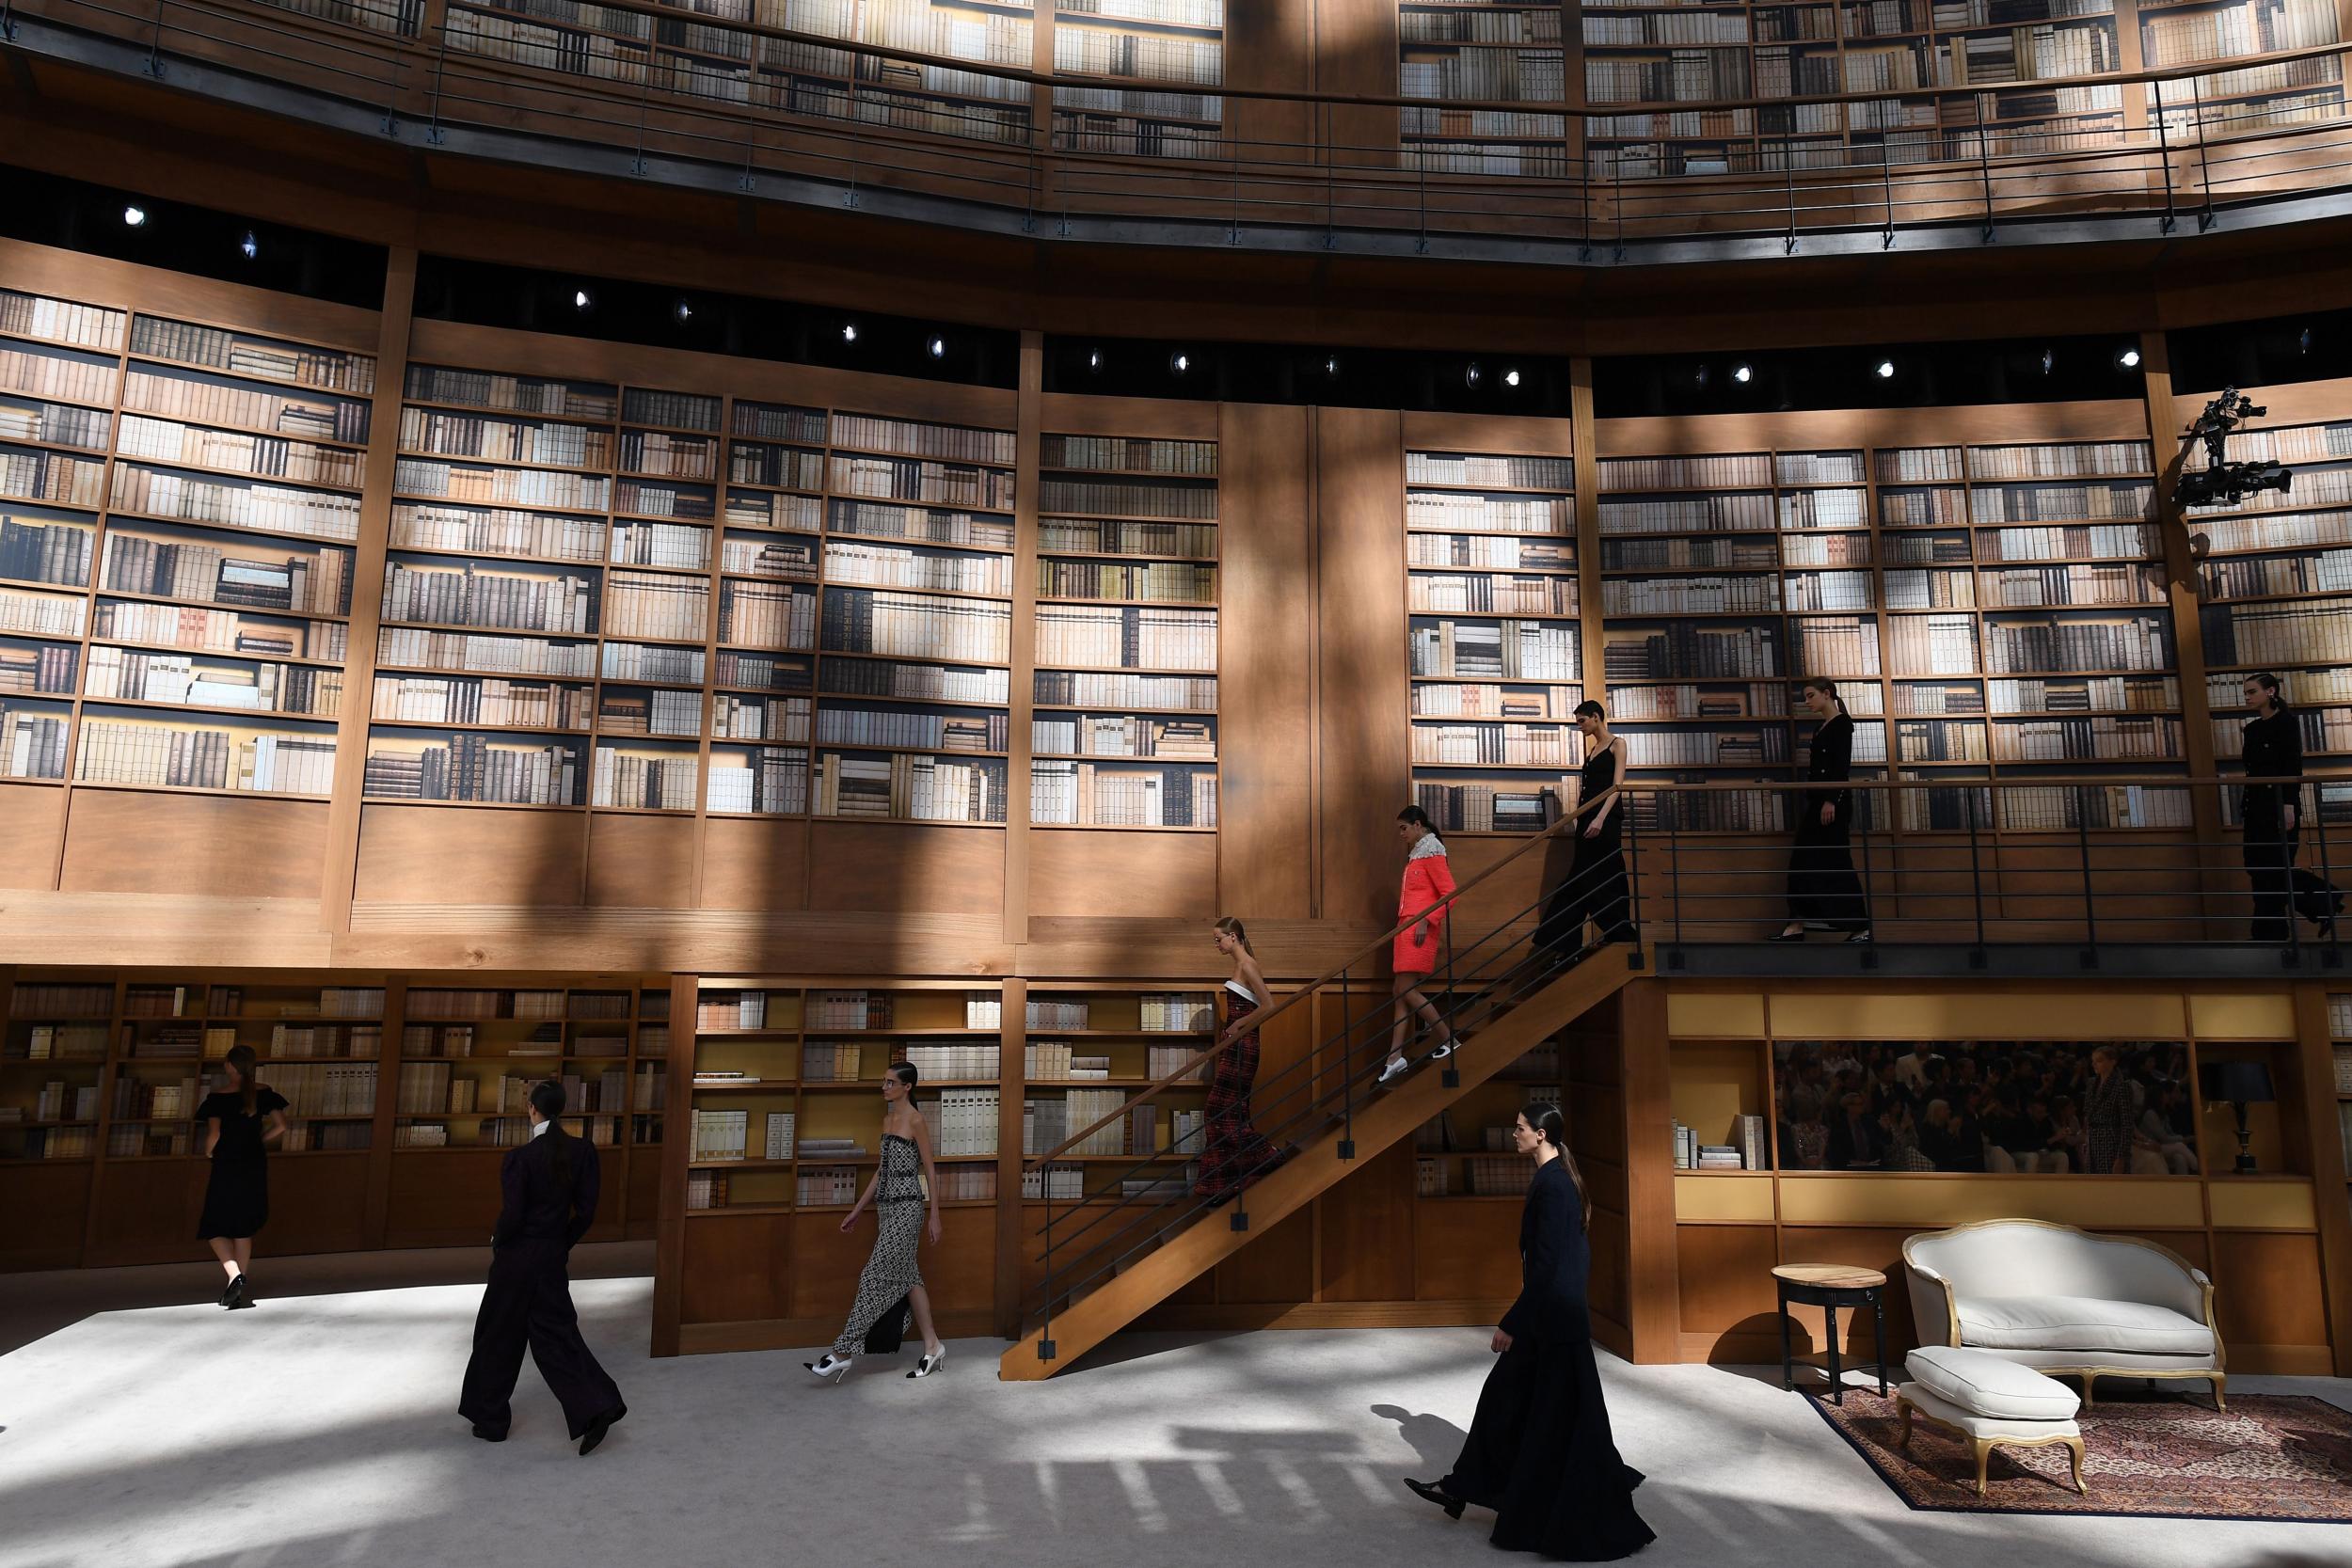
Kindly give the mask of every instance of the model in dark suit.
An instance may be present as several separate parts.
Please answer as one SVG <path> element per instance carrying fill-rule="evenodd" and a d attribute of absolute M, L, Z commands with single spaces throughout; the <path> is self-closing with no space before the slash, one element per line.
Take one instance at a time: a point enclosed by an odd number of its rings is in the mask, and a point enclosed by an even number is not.
<path fill-rule="evenodd" d="M 525 1145 L 507 1151 L 501 1163 L 502 1207 L 493 1237 L 493 1258 L 477 1321 L 459 1408 L 478 1437 L 500 1442 L 508 1434 L 512 1397 L 526 1346 L 546 1383 L 563 1406 L 569 1434 L 587 1455 L 627 1412 L 618 1389 L 583 1340 L 568 1289 L 567 1254 L 594 1222 L 599 1189 L 598 1161 L 593 1143 L 565 1134 L 558 1123 L 565 1100 L 560 1085 L 543 1081 L 529 1097 L 532 1136 Z"/>
<path fill-rule="evenodd" d="M 2298 786 L 2280 784 L 2247 784 L 2242 793 L 2242 858 L 2252 886 L 2251 941 L 2284 942 L 2292 937 L 2291 876 L 2299 840 Z M 2278 676 L 2262 673 L 2247 677 L 2241 689 L 2257 716 L 2243 727 L 2242 759 L 2248 778 L 2300 778 L 2304 769 L 2299 722 L 2281 702 Z"/>
<path fill-rule="evenodd" d="M 1869 923 L 1862 886 L 1853 866 L 1849 840 L 1853 811 L 1851 791 L 1840 788 L 1814 788 L 1795 797 L 1794 843 L 1788 878 L 1788 923 L 1776 940 L 1802 941 L 1807 923 L 1819 923 L 1849 933 L 1848 941 L 1869 941 Z M 1807 781 L 1817 784 L 1842 784 L 1850 779 L 1854 726 L 1829 678 L 1808 677 L 1799 692 L 1804 709 L 1821 721 L 1811 740 Z"/>
<path fill-rule="evenodd" d="M 1536 1103 L 1523 1111 L 1513 1131 L 1518 1148 L 1538 1162 L 1521 1218 L 1522 1291 L 1494 1334 L 1491 1348 L 1501 1356 L 1486 1379 L 1469 1434 L 1451 1473 L 1436 1483 L 1407 1481 L 1407 1486 L 1457 1518 L 1466 1505 L 1494 1509 L 1493 1544 L 1566 1560 L 1607 1560 L 1631 1555 L 1656 1537 L 1633 1507 L 1632 1493 L 1644 1477 L 1622 1461 L 1615 1447 L 1591 1341 L 1587 1289 L 1590 1263 L 1584 1190 L 1565 1148 L 1563 1121 L 1556 1106 Z"/>

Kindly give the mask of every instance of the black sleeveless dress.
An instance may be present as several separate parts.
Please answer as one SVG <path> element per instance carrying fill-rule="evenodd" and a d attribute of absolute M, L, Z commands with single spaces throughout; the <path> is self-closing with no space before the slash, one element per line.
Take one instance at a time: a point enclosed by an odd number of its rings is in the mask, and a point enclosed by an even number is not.
<path fill-rule="evenodd" d="M 1536 946 L 1556 955 L 1574 954 L 1582 946 L 1581 927 L 1588 919 L 1598 927 L 1598 942 L 1629 939 L 1634 934 L 1626 862 L 1622 850 L 1622 828 L 1628 802 L 1621 799 L 1609 808 L 1598 835 L 1585 837 L 1589 815 L 1566 832 L 1572 835 L 1573 858 L 1567 875 L 1550 894 L 1536 933 Z M 1590 801 L 1621 782 L 1620 752 L 1614 744 L 1588 757 L 1580 771 L 1580 802 Z"/>

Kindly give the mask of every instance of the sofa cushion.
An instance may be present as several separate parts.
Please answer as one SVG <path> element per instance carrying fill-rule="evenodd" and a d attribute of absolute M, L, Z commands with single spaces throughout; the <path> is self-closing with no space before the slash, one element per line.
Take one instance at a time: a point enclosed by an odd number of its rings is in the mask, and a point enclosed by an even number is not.
<path fill-rule="evenodd" d="M 1994 1349 L 2068 1351 L 2172 1354 L 2210 1354 L 2216 1347 L 2212 1328 L 2171 1308 L 2144 1303 L 2073 1296 L 1963 1296 L 1956 1303 L 1963 1344 Z"/>
<path fill-rule="evenodd" d="M 1912 1379 L 1942 1401 L 1963 1411 L 1997 1421 L 2072 1421 L 2081 1402 L 2076 1393 L 2056 1380 L 1988 1352 L 1960 1347 L 1924 1346 L 1908 1353 L 1904 1364 Z"/>

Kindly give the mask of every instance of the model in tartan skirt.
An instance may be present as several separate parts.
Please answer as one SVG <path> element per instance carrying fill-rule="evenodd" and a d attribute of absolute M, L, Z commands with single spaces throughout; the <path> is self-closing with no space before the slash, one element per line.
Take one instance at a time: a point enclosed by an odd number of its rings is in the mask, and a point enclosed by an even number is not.
<path fill-rule="evenodd" d="M 1200 1169 L 1192 1192 L 1219 1205 L 1270 1171 L 1294 1150 L 1273 1147 L 1252 1122 L 1249 1098 L 1261 1054 L 1256 1018 L 1265 1010 L 1268 990 L 1239 920 L 1229 916 L 1216 921 L 1214 939 L 1219 952 L 1234 963 L 1235 974 L 1226 984 L 1227 1023 L 1218 1037 L 1217 1050 L 1200 1072 L 1207 1084 Z"/>

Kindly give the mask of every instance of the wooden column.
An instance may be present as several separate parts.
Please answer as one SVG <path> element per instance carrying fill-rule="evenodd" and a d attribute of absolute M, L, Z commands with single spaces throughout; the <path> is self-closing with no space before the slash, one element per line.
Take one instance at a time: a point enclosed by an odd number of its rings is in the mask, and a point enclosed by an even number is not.
<path fill-rule="evenodd" d="M 1025 978 L 1010 977 L 1003 982 L 1000 1020 L 1000 1101 L 994 1287 L 995 1332 L 1005 1339 L 1022 1338 L 1025 1305 L 1023 1272 L 1026 1221 L 1022 1191 L 1024 1103 L 1025 1092 L 1025 1012 L 1029 984 Z"/>
<path fill-rule="evenodd" d="M 663 1132 L 651 1354 L 667 1357 L 679 1354 L 686 1230 L 686 1192 L 692 1148 L 692 1082 L 697 1045 L 698 976 L 688 974 L 671 975 L 671 1013 Z"/>
<path fill-rule="evenodd" d="M 1030 779 L 1033 764 L 1033 728 L 1039 556 L 1038 546 L 1042 430 L 1042 333 L 1024 330 L 1020 345 L 1016 437 L 1015 551 L 1012 567 L 1009 652 L 1006 844 L 1004 858 L 1003 937 L 1017 945 L 1027 942 L 1030 867 Z"/>
<path fill-rule="evenodd" d="M 325 930 L 349 932 L 359 847 L 364 774 L 402 406 L 418 261 L 416 249 L 403 246 L 389 252 L 376 353 L 377 366 L 351 589 L 352 597 L 321 896 L 320 922 Z"/>
<path fill-rule="evenodd" d="M 2281 1105 L 2287 1144 L 2305 1144 L 2318 1223 L 2323 1292 L 2335 1376 L 2352 1376 L 2352 1172 L 2347 1164 L 2340 1122 L 2327 986 L 2305 983 L 2295 988 L 2296 1040 L 2279 1053 L 2280 1082 L 2275 1085 Z M 2215 1156 L 2206 1153 L 2209 1170 Z"/>
<path fill-rule="evenodd" d="M 1673 1124 L 1664 982 L 1647 978 L 1629 981 L 1621 994 L 1619 1046 L 1623 1094 L 1627 1202 L 1627 1279 L 1633 1361 L 1641 1365 L 1679 1360 L 1680 1305 L 1674 1181 L 1670 1131 Z"/>
<path fill-rule="evenodd" d="M 1603 657 L 1605 620 L 1599 508 L 1601 484 L 1593 380 L 1593 360 L 1587 356 L 1571 359 L 1570 379 L 1574 498 L 1576 515 L 1576 558 L 1582 690 L 1586 698 L 1597 700 L 1605 689 Z"/>

